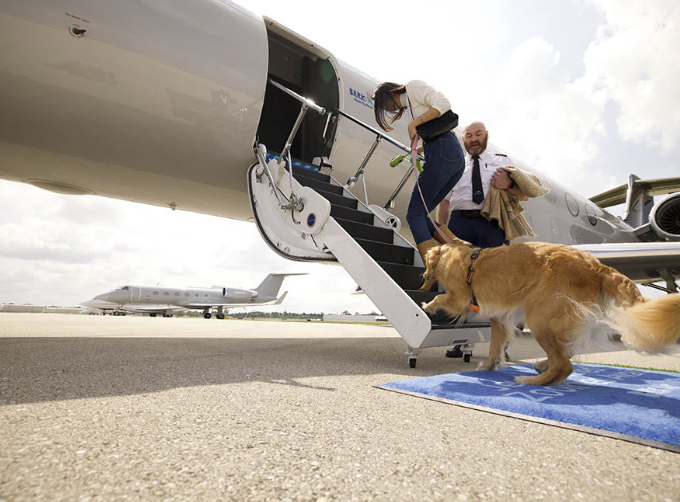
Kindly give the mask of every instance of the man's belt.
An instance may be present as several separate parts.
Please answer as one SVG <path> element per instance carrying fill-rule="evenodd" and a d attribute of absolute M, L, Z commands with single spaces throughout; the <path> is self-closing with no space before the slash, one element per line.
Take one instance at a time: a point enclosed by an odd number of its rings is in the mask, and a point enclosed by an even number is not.
<path fill-rule="evenodd" d="M 478 218 L 482 217 L 481 211 L 479 210 L 455 210 L 451 212 L 450 217 L 476 218 Z"/>

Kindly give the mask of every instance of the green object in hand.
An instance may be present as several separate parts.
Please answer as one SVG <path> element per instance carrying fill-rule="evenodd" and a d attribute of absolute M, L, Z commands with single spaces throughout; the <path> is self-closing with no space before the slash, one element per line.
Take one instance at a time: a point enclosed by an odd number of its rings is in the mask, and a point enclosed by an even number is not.
<path fill-rule="evenodd" d="M 401 163 L 404 160 L 405 156 L 403 155 L 398 155 L 390 161 L 390 166 L 394 168 L 395 167 Z"/>
<path fill-rule="evenodd" d="M 395 167 L 399 165 L 406 157 L 405 155 L 398 155 L 390 161 L 390 165 L 391 167 Z M 419 172 L 423 172 L 423 168 L 419 157 L 416 157 L 416 167 L 418 171 Z M 410 154 L 407 159 L 412 163 L 412 157 Z"/>

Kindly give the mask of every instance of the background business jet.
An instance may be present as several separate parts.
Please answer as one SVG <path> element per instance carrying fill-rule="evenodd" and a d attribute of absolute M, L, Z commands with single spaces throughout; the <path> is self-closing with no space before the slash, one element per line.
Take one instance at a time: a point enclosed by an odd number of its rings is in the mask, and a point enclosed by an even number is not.
<path fill-rule="evenodd" d="M 429 318 L 418 305 L 432 298 L 417 289 L 423 267 L 403 220 L 412 181 L 408 162 L 391 169 L 390 159 L 409 150 L 405 119 L 400 121 L 390 137 L 377 131 L 369 94 L 378 82 L 309 40 L 273 20 L 253 14 L 231 1 L 170 2 L 156 1 L 124 3 L 96 0 L 65 5 L 44 0 L 5 0 L 0 6 L 0 30 L 16 49 L 0 51 L 0 177 L 64 194 L 92 194 L 255 222 L 267 245 L 288 259 L 341 264 L 406 340 L 411 365 L 420 348 L 488 339 L 488 328 L 474 324 L 455 329 L 443 319 Z M 680 178 L 642 181 L 632 174 L 627 185 L 588 200 L 569 190 L 500 149 L 489 145 L 490 150 L 507 154 L 514 166 L 536 173 L 551 193 L 524 203 L 533 227 L 542 240 L 578 246 L 639 282 L 666 281 L 666 291 L 675 291 L 680 265 Z M 604 208 L 623 201 L 627 205 L 623 219 L 606 212 Z M 657 202 L 654 196 L 671 194 Z"/>
<path fill-rule="evenodd" d="M 280 305 L 287 295 L 287 291 L 277 298 L 284 277 L 306 274 L 269 274 L 260 285 L 253 289 L 245 289 L 216 286 L 209 288 L 178 288 L 158 286 L 140 286 L 126 285 L 109 292 L 98 295 L 92 300 L 81 303 L 85 307 L 102 310 L 101 311 L 147 313 L 154 318 L 158 313 L 166 317 L 171 317 L 173 311 L 186 310 L 203 310 L 203 316 L 207 319 L 211 319 L 210 309 L 217 308 L 217 319 L 224 319 L 224 308 L 237 307 L 247 307 L 259 305 Z"/>

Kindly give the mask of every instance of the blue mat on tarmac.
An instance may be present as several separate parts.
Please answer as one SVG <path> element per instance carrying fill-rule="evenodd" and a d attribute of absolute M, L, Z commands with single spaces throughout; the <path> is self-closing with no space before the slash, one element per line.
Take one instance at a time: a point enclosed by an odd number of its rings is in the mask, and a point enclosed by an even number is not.
<path fill-rule="evenodd" d="M 674 451 L 680 452 L 680 373 L 586 364 L 576 364 L 574 371 L 567 381 L 559 386 L 539 387 L 515 383 L 515 376 L 537 374 L 530 365 L 502 367 L 499 371 L 473 371 L 396 381 L 377 386 L 385 389 L 508 416 L 625 440 Z"/>

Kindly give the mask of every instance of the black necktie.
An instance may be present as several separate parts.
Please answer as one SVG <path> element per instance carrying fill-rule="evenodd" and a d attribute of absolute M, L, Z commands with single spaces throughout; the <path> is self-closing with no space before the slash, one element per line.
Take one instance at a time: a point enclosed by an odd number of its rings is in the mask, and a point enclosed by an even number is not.
<path fill-rule="evenodd" d="M 482 184 L 480 171 L 479 156 L 476 155 L 472 156 L 474 163 L 472 175 L 472 198 L 473 202 L 477 204 L 481 204 L 484 200 L 484 194 Z"/>

